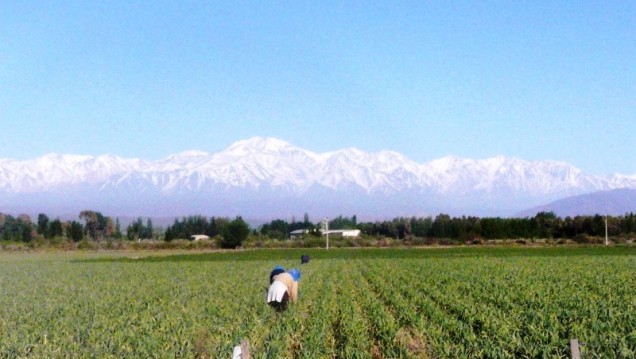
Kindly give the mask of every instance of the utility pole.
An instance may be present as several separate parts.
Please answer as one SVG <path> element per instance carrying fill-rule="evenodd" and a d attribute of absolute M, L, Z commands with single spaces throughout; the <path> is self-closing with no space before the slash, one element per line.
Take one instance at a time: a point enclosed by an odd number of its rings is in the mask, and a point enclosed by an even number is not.
<path fill-rule="evenodd" d="M 323 220 L 322 224 L 321 229 L 326 236 L 326 248 L 328 251 L 329 247 L 329 239 L 328 226 L 329 228 L 328 221 L 328 217 L 325 217 Z"/>

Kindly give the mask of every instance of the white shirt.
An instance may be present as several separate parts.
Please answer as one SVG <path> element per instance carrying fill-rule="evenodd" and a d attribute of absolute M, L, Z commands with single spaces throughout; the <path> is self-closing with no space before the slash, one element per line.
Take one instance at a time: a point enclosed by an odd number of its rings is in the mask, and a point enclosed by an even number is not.
<path fill-rule="evenodd" d="M 282 302 L 283 297 L 285 293 L 286 293 L 288 289 L 286 285 L 283 283 L 279 281 L 274 281 L 270 286 L 268 291 L 267 298 L 267 303 L 273 302 L 274 301 L 278 302 Z"/>

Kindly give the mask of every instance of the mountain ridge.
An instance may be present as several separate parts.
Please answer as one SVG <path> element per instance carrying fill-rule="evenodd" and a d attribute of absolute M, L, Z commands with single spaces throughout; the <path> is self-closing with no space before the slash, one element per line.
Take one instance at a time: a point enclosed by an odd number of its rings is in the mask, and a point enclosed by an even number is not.
<path fill-rule="evenodd" d="M 532 216 L 539 212 L 552 212 L 561 217 L 574 217 L 578 215 L 605 215 L 620 216 L 629 213 L 636 212 L 636 189 L 620 188 L 606 191 L 600 191 L 578 195 L 557 200 L 544 205 L 534 207 L 520 212 L 515 216 L 522 217 Z"/>
<path fill-rule="evenodd" d="M 44 207 L 73 207 L 73 203 L 51 204 L 49 198 L 61 198 L 94 208 L 106 207 L 117 211 L 117 202 L 141 212 L 159 210 L 162 214 L 172 208 L 192 212 L 218 211 L 231 208 L 244 214 L 289 214 L 290 210 L 331 214 L 347 209 L 357 209 L 358 214 L 388 215 L 451 212 L 449 208 L 475 215 L 511 215 L 525 209 L 574 195 L 621 188 L 636 188 L 636 175 L 615 174 L 610 176 L 587 174 L 568 163 L 550 160 L 532 161 L 501 156 L 478 160 L 447 156 L 424 163 L 418 163 L 397 152 L 387 150 L 371 153 L 352 147 L 320 153 L 303 149 L 276 138 L 254 137 L 239 141 L 218 152 L 191 150 L 170 155 L 155 161 L 109 155 L 91 156 L 60 154 L 48 154 L 32 160 L 20 161 L 0 158 L 0 212 L 5 207 L 35 206 L 38 202 Z M 270 209 L 255 208 L 249 204 L 267 204 Z M 191 201 L 197 205 L 185 206 L 182 201 Z"/>

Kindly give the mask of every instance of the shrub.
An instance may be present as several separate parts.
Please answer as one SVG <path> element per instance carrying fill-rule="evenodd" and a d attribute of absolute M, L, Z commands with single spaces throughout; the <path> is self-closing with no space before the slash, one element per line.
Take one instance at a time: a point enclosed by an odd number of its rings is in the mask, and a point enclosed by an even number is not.
<path fill-rule="evenodd" d="M 90 241 L 86 239 L 82 239 L 81 241 L 77 242 L 77 249 L 84 250 L 88 250 L 93 249 L 95 248 L 94 244 Z"/>
<path fill-rule="evenodd" d="M 65 237 L 61 236 L 55 236 L 49 240 L 50 244 L 54 246 L 58 246 L 66 243 L 67 241 Z"/>
<path fill-rule="evenodd" d="M 307 239 L 301 240 L 296 243 L 300 245 L 297 247 L 303 247 L 318 248 L 326 246 L 326 242 L 324 238 L 308 236 Z M 336 243 L 334 240 L 334 242 L 330 241 L 330 246 L 334 246 L 332 245 Z"/>
<path fill-rule="evenodd" d="M 404 245 L 409 246 L 420 246 L 424 245 L 426 241 L 425 238 L 421 237 L 415 236 L 410 235 L 410 236 L 405 237 L 403 241 Z"/>
<path fill-rule="evenodd" d="M 438 242 L 441 245 L 450 245 L 454 244 L 454 241 L 449 238 L 440 238 Z"/>
<path fill-rule="evenodd" d="M 391 244 L 391 239 L 384 237 L 377 242 L 377 246 L 380 247 L 389 247 Z"/>

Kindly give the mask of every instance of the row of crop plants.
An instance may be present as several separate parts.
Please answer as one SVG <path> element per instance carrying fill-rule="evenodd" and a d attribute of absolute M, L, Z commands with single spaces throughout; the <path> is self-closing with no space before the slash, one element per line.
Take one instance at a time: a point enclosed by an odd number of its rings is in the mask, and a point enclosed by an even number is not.
<path fill-rule="evenodd" d="M 603 264 L 602 257 L 583 257 L 565 260 L 561 258 L 541 259 L 534 263 L 521 259 L 429 260 L 403 260 L 396 269 L 394 261 L 375 261 L 366 263 L 363 270 L 366 280 L 371 284 L 371 288 L 406 329 L 413 330 L 426 336 L 430 351 L 439 357 L 521 357 L 566 356 L 569 352 L 569 338 L 579 338 L 585 344 L 584 351 L 589 356 L 628 358 L 636 355 L 635 320 L 635 301 L 634 278 L 630 265 L 634 263 L 629 257 L 612 259 L 610 267 L 604 271 L 589 271 L 596 266 Z"/>
<path fill-rule="evenodd" d="M 297 261 L 274 259 L 275 251 L 270 258 L 237 261 L 87 262 L 65 260 L 0 262 L 0 357 L 227 357 L 242 339 L 249 340 L 253 358 L 353 358 L 568 357 L 569 338 L 577 337 L 582 343 L 585 357 L 628 358 L 636 356 L 636 263 L 632 256 L 499 256 L 495 257 L 467 256 L 424 258 L 372 258 L 314 260 L 302 267 L 300 301 L 281 314 L 264 304 L 268 273 L 274 265 L 297 266 Z"/>

